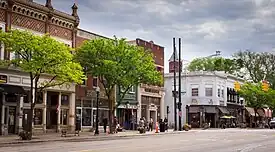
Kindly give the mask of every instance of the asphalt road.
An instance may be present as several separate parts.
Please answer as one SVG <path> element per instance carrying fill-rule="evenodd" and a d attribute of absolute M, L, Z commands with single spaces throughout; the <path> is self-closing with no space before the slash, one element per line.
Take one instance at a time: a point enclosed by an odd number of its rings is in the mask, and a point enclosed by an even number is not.
<path fill-rule="evenodd" d="M 182 133 L 178 134 L 170 134 L 158 136 L 138 137 L 134 137 L 127 139 L 100 141 L 76 142 L 70 142 L 66 141 L 62 142 L 31 144 L 19 145 L 13 146 L 0 148 L 0 152 L 254 152 L 275 151 L 275 130 L 252 130 L 230 129 L 226 129 L 224 130 L 196 130 Z"/>

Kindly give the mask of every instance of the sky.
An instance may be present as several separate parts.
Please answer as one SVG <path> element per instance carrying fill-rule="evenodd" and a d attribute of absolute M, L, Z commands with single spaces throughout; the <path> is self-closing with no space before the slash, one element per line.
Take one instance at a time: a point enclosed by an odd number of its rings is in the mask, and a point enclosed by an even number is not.
<path fill-rule="evenodd" d="M 270 52 L 275 50 L 275 0 L 52 0 L 53 8 L 72 14 L 71 7 L 75 1 L 79 8 L 78 12 L 80 19 L 80 28 L 86 30 L 108 37 L 113 37 L 114 35 L 132 40 L 139 38 L 150 41 L 151 39 L 156 44 L 165 47 L 165 71 L 168 72 L 168 61 L 172 53 L 172 41 L 173 37 L 182 39 L 182 59 L 189 61 L 195 58 L 208 56 L 214 54 L 217 50 L 221 51 L 221 55 L 225 57 L 229 57 L 236 52 L 243 50 L 259 51 L 261 52 L 265 51 Z M 46 0 L 33 0 L 44 5 Z"/>

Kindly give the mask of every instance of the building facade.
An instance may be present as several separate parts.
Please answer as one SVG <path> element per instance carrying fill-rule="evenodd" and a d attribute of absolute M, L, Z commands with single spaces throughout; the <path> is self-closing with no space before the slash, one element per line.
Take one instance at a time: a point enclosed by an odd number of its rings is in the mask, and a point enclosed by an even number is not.
<path fill-rule="evenodd" d="M 45 5 L 41 5 L 29 0 L 21 1 L 23 0 L 0 0 L 0 24 L 1 30 L 6 31 L 10 29 L 27 30 L 37 35 L 41 35 L 48 33 L 57 40 L 65 44 L 74 48 L 76 44 L 76 34 L 79 21 L 77 13 L 77 5 L 72 5 L 72 14 L 67 14 L 54 9 L 51 3 L 51 0 L 46 0 Z M 26 73 L 13 69 L 0 69 L 0 75 L 3 80 L 0 85 L 1 89 L 1 110 L 0 114 L 1 124 L 1 133 L 2 135 L 19 133 L 18 132 L 24 128 L 29 118 L 30 102 L 28 99 L 28 92 L 30 92 L 30 79 Z M 42 93 L 40 94 L 35 106 L 33 128 L 35 132 L 54 132 L 59 131 L 63 128 L 68 128 L 73 130 L 75 126 L 75 86 L 73 85 L 67 85 L 48 88 Z M 2 45 L 0 56 L 1 60 L 9 60 L 15 58 L 15 54 L 8 52 Z M 49 79 L 47 76 L 41 78 L 41 81 Z"/>
<path fill-rule="evenodd" d="M 138 91 L 136 86 L 133 86 L 125 95 L 123 99 L 121 100 L 119 98 L 119 91 L 120 93 L 118 86 L 116 89 L 116 100 L 117 102 L 120 100 L 120 102 L 116 110 L 116 115 L 118 119 L 119 124 L 124 128 L 129 130 L 133 130 L 136 129 L 137 119 L 137 112 L 139 104 L 137 99 L 137 95 Z"/>
<path fill-rule="evenodd" d="M 244 106 L 244 101 L 240 98 L 238 94 L 231 92 L 234 87 L 234 83 L 237 82 L 241 83 L 244 81 L 242 79 L 226 74 L 223 72 L 188 72 L 182 73 L 181 80 L 182 90 L 180 91 L 178 89 L 178 83 L 176 92 L 181 92 L 182 94 L 182 120 L 183 124 L 188 123 L 192 125 L 192 127 L 202 127 L 203 123 L 211 123 L 211 127 L 219 127 L 220 123 L 220 117 L 226 115 L 235 116 L 239 122 L 243 122 L 243 117 L 242 117 Z M 174 126 L 174 100 L 173 96 L 174 86 L 174 77 L 173 73 L 169 73 L 164 76 L 166 92 L 165 95 L 165 106 L 168 106 L 170 112 L 168 115 L 168 119 L 170 126 Z M 178 74 L 177 79 L 178 81 Z"/>
<path fill-rule="evenodd" d="M 108 119 L 109 111 L 109 106 L 105 92 L 103 87 L 98 80 L 97 77 L 93 77 L 92 75 L 87 75 L 87 80 L 83 81 L 83 85 L 77 85 L 76 88 L 76 119 L 80 120 L 82 131 L 91 131 L 94 127 L 95 129 L 96 115 L 96 88 L 100 86 L 99 99 L 99 125 L 103 127 L 103 119 L 106 118 Z M 99 38 L 108 38 L 103 36 L 80 29 L 78 29 L 77 32 L 76 43 L 76 47 L 79 47 L 86 41 Z"/>
<path fill-rule="evenodd" d="M 142 84 L 138 86 L 137 93 L 138 106 L 137 113 L 137 119 L 144 118 L 148 120 L 153 117 L 154 122 L 161 120 L 159 119 L 164 119 L 164 87 L 162 86 L 154 86 L 150 85 Z M 161 46 L 156 44 L 155 45 L 153 41 L 146 41 L 138 38 L 138 39 L 129 42 L 129 43 L 143 47 L 144 47 L 145 50 L 151 50 L 152 52 L 156 67 L 156 68 L 159 72 L 164 73 L 164 47 Z"/>

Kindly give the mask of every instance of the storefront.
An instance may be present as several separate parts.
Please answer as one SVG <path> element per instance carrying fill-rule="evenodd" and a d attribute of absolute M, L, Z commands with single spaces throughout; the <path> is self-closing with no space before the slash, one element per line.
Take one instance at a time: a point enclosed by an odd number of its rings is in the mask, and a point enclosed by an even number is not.
<path fill-rule="evenodd" d="M 96 104 L 96 98 L 91 98 L 89 101 L 88 99 L 82 100 L 76 100 L 76 119 L 79 119 L 81 124 L 81 127 L 83 131 L 89 131 L 93 130 L 94 127 L 95 129 L 96 119 L 96 109 L 97 111 Z M 99 126 L 103 126 L 103 119 L 109 119 L 109 115 L 108 100 L 103 98 L 100 98 L 99 101 L 99 107 L 98 111 L 99 121 Z"/>
<path fill-rule="evenodd" d="M 138 122 L 137 119 L 137 111 L 138 107 L 137 103 L 132 104 L 128 103 L 129 104 L 122 104 L 118 106 L 117 111 L 117 115 L 118 121 L 121 127 L 122 127 L 127 130 L 135 130 L 137 127 Z"/>

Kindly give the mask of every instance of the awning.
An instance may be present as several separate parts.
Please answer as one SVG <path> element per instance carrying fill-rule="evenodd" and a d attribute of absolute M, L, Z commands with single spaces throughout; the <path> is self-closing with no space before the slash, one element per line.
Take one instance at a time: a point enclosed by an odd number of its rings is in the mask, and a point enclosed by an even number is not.
<path fill-rule="evenodd" d="M 223 107 L 218 107 L 218 108 L 221 112 L 221 113 L 225 114 L 229 114 L 230 113 L 227 108 Z"/>
<path fill-rule="evenodd" d="M 246 109 L 249 114 L 249 115 L 254 116 L 255 116 L 255 112 L 254 108 L 248 107 L 246 107 Z M 256 112 L 256 116 L 260 116 L 257 114 Z"/>
<path fill-rule="evenodd" d="M 205 112 L 208 113 L 216 113 L 216 108 L 214 107 L 205 107 Z"/>
<path fill-rule="evenodd" d="M 200 112 L 199 107 L 189 107 L 189 113 L 199 113 Z"/>
<path fill-rule="evenodd" d="M 258 113 L 260 117 L 265 117 L 265 114 L 263 109 L 257 109 L 257 113 Z"/>
<path fill-rule="evenodd" d="M 27 95 L 24 89 L 22 88 L 24 87 L 14 85 L 2 84 L 0 84 L 0 92 L 8 93 L 10 94 L 23 95 Z"/>
<path fill-rule="evenodd" d="M 264 108 L 265 113 L 265 117 L 271 118 L 272 116 L 272 111 L 273 110 Z"/>

